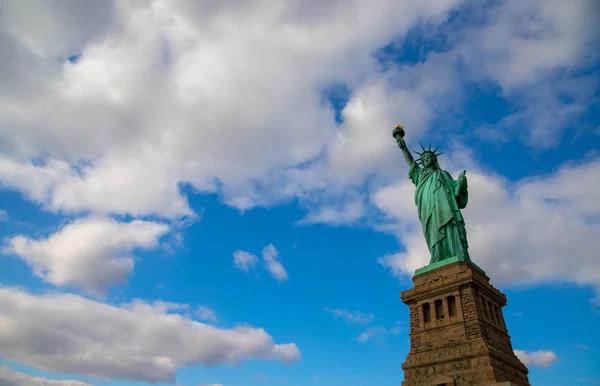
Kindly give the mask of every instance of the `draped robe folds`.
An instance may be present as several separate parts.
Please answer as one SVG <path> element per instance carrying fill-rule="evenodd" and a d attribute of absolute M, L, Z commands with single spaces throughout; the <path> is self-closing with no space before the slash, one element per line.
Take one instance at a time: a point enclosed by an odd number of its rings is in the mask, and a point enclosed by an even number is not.
<path fill-rule="evenodd" d="M 438 262 L 455 256 L 462 261 L 470 261 L 468 253 L 468 246 L 464 219 L 460 211 L 466 207 L 468 200 L 468 193 L 465 181 L 461 183 L 454 180 L 448 172 L 438 169 L 428 169 L 420 167 L 414 162 L 409 171 L 409 177 L 416 186 L 415 201 L 425 237 L 431 256 L 430 264 Z"/>

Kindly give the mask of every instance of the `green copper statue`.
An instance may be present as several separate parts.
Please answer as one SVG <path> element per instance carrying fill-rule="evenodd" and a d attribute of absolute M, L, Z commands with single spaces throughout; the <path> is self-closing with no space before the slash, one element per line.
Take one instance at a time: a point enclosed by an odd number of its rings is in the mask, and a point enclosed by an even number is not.
<path fill-rule="evenodd" d="M 393 135 L 403 153 L 409 168 L 409 177 L 416 186 L 415 201 L 426 242 L 430 253 L 430 266 L 439 266 L 456 261 L 471 261 L 468 252 L 468 245 L 464 219 L 460 211 L 466 207 L 468 200 L 467 181 L 464 170 L 455 181 L 450 174 L 439 167 L 438 158 L 442 153 L 436 153 L 437 149 L 431 150 L 431 145 L 428 149 L 422 148 L 422 153 L 416 152 L 421 158 L 415 161 L 404 140 L 404 128 L 398 124 L 393 131 Z"/>

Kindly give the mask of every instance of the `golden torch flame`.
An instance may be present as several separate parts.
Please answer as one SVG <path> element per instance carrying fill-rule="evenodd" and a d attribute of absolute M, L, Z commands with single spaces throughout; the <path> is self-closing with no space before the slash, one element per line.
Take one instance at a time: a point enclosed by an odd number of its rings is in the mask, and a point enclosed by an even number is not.
<path fill-rule="evenodd" d="M 397 124 L 394 128 L 393 132 L 393 136 L 395 139 L 398 135 L 399 136 L 403 138 L 405 134 L 405 131 L 403 126 L 399 124 Z"/>

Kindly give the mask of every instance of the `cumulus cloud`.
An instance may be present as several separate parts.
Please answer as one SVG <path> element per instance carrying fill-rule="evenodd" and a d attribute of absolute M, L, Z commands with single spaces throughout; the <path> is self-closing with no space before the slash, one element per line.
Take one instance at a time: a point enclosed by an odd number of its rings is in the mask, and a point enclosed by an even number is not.
<path fill-rule="evenodd" d="M 92 386 L 91 384 L 73 380 L 50 380 L 42 377 L 32 376 L 15 371 L 7 366 L 0 366 L 0 384 L 3 386 Z"/>
<path fill-rule="evenodd" d="M 192 216 L 196 215 L 188 208 L 187 199 L 180 194 L 177 179 L 168 176 L 169 171 L 156 163 L 162 162 L 157 154 L 157 149 L 147 149 L 135 154 L 114 154 L 97 162 L 81 166 L 70 164 L 62 160 L 51 158 L 41 163 L 35 163 L 31 161 L 19 161 L 6 157 L 0 157 L 0 173 L 4 185 L 18 190 L 24 193 L 26 197 L 41 204 L 48 210 L 73 214 L 91 211 L 99 213 L 129 214 L 136 216 L 151 214 L 170 219 L 182 216 Z"/>
<path fill-rule="evenodd" d="M 4 252 L 14 254 L 26 261 L 32 268 L 35 275 L 56 286 L 69 286 L 79 288 L 93 295 L 102 296 L 110 286 L 127 281 L 127 276 L 132 272 L 135 265 L 133 251 L 137 249 L 149 249 L 157 247 L 160 237 L 167 233 L 171 227 L 163 223 L 137 220 L 129 222 L 121 222 L 110 218 L 90 217 L 76 220 L 65 225 L 55 232 L 44 238 L 35 239 L 22 235 L 11 237 L 4 247 Z"/>
<path fill-rule="evenodd" d="M 196 309 L 196 314 L 200 320 L 210 322 L 217 322 L 218 318 L 215 312 L 215 311 L 208 307 L 204 306 L 198 306 Z"/>
<path fill-rule="evenodd" d="M 282 282 L 288 280 L 288 276 L 287 272 L 279 260 L 279 253 L 272 243 L 263 248 L 262 255 L 265 267 L 270 274 L 279 282 Z"/>
<path fill-rule="evenodd" d="M 529 144 L 545 147 L 553 146 L 559 143 L 565 131 L 577 125 L 577 116 L 584 113 L 588 105 L 595 103 L 594 93 L 597 87 L 597 77 L 577 73 L 591 67 L 600 58 L 596 53 L 590 54 L 591 47 L 595 47 L 599 42 L 598 38 L 600 30 L 595 20 L 600 11 L 600 7 L 595 0 L 579 0 L 568 5 L 560 0 L 543 1 L 539 0 L 506 0 L 494 2 L 483 12 L 481 7 L 471 13 L 470 17 L 480 18 L 480 22 L 474 26 L 466 24 L 452 39 L 456 42 L 455 52 L 468 64 L 468 78 L 474 81 L 490 80 L 500 87 L 503 96 L 519 106 L 516 110 L 504 118 L 493 130 L 500 136 L 507 132 L 526 140 Z"/>
<path fill-rule="evenodd" d="M 311 1 L 309 13 L 304 2 L 289 0 L 274 6 L 258 1 L 212 6 L 205 2 L 157 0 L 124 4 L 107 2 L 92 8 L 48 2 L 41 5 L 12 1 L 3 14 L 6 21 L 0 31 L 11 65 L 0 73 L 3 90 L 20 89 L 2 94 L 0 136 L 4 156 L 0 161 L 0 184 L 18 190 L 50 211 L 72 213 L 91 211 L 139 216 L 151 214 L 171 219 L 194 214 L 181 187 L 191 186 L 195 192 L 221 192 L 225 203 L 243 210 L 295 197 L 311 209 L 305 222 L 352 223 L 366 212 L 355 190 L 371 174 L 396 176 L 394 162 L 399 160 L 388 133 L 398 116 L 411 130 L 411 141 L 429 129 L 431 121 L 459 101 L 464 81 L 491 81 L 500 88 L 502 95 L 521 107 L 499 125 L 500 130 L 524 126 L 531 143 L 548 145 L 559 138 L 569 120 L 591 102 L 595 88 L 589 77 L 557 77 L 569 69 L 579 69 L 596 58 L 590 48 L 595 41 L 597 5 L 594 0 L 580 0 L 566 6 L 557 0 L 549 8 L 545 0 L 501 0 L 483 8 L 469 9 L 472 3 L 459 0 L 426 0 L 417 4 L 391 1 L 367 2 Z M 409 30 L 423 25 L 447 37 L 448 44 L 414 64 L 382 65 L 371 54 L 395 39 L 402 41 Z M 345 84 L 352 93 L 342 112 L 343 123 L 337 126 L 332 109 L 323 100 L 323 91 L 334 84 Z M 50 12 L 60 27 L 38 16 Z M 460 18 L 464 14 L 478 21 L 473 24 Z M 449 12 L 456 16 L 448 23 Z"/>
<path fill-rule="evenodd" d="M 465 39 L 462 54 L 484 65 L 478 70 L 494 77 L 504 89 L 508 89 L 530 85 L 558 70 L 580 65 L 586 58 L 586 51 L 597 39 L 595 33 L 598 27 L 593 21 L 600 9 L 594 0 L 579 0 L 571 7 L 559 0 L 542 1 L 536 0 L 519 1 L 515 0 L 497 1 L 481 15 L 482 9 L 478 11 L 483 22 L 476 26 L 466 26 L 459 37 Z M 472 32 L 478 32 L 480 36 L 474 37 Z"/>
<path fill-rule="evenodd" d="M 242 325 L 229 329 L 223 329 L 194 321 L 176 313 L 182 305 L 167 303 L 152 304 L 139 300 L 126 305 L 117 306 L 96 302 L 79 296 L 68 294 L 48 294 L 39 296 L 11 288 L 1 288 L 0 294 L 0 354 L 3 358 L 51 371 L 86 375 L 103 378 L 140 380 L 150 382 L 174 381 L 176 370 L 183 367 L 198 365 L 236 364 L 247 359 L 279 360 L 285 364 L 300 360 L 300 352 L 295 344 L 277 344 L 263 329 Z"/>
<path fill-rule="evenodd" d="M 168 218 L 191 214 L 191 208 L 178 188 L 180 182 L 189 182 L 198 192 L 222 190 L 227 202 L 243 209 L 261 203 L 262 194 L 255 192 L 255 183 L 277 180 L 287 181 L 287 170 L 317 157 L 334 137 L 336 126 L 330 107 L 322 103 L 322 89 L 333 82 L 355 83 L 378 66 L 369 53 L 391 37 L 405 32 L 421 19 L 440 24 L 459 0 L 426 0 L 417 6 L 391 1 L 381 3 L 357 2 L 351 6 L 335 1 L 313 1 L 307 14 L 305 2 L 287 1 L 273 7 L 263 2 L 237 3 L 215 6 L 189 1 L 168 2 L 159 0 L 147 3 L 105 4 L 99 9 L 59 6 L 52 8 L 53 20 L 65 20 L 66 26 L 56 27 L 38 17 L 44 9 L 12 2 L 3 16 L 9 21 L 0 32 L 11 48 L 4 54 L 17 56 L 21 65 L 2 75 L 2 82 L 17 82 L 25 95 L 36 94 L 35 101 L 7 93 L 0 132 L 6 156 L 0 163 L 0 180 L 4 185 L 19 190 L 49 210 L 75 213 L 89 210 L 106 213 L 153 214 Z M 75 53 L 76 59 L 57 64 L 57 56 L 65 58 Z M 52 31 L 47 37 L 38 31 Z"/>
<path fill-rule="evenodd" d="M 344 309 L 337 309 L 326 307 L 324 310 L 332 314 L 337 317 L 339 317 L 343 319 L 347 322 L 361 324 L 368 324 L 372 322 L 375 318 L 374 314 L 369 313 L 369 314 L 364 313 L 359 311 L 351 311 Z"/>
<path fill-rule="evenodd" d="M 550 367 L 554 363 L 558 360 L 558 359 L 554 352 L 544 350 L 532 352 L 528 352 L 520 350 L 514 350 L 515 355 L 527 366 L 536 366 L 546 368 Z"/>
<path fill-rule="evenodd" d="M 516 129 L 533 145 L 551 146 L 592 99 L 594 87 L 591 78 L 572 75 L 596 57 L 590 46 L 596 31 L 597 1 L 581 0 L 564 4 L 558 0 L 505 0 L 477 10 L 475 26 L 446 26 L 447 15 L 465 5 L 461 0 L 427 0 L 416 2 L 321 1 L 249 2 L 172 1 L 158 0 L 147 2 L 104 2 L 89 8 L 76 1 L 6 2 L 0 26 L 1 59 L 9 58 L 0 73 L 0 185 L 16 191 L 50 211 L 75 215 L 86 213 L 155 216 L 170 220 L 194 215 L 185 193 L 219 192 L 225 203 L 243 210 L 296 197 L 309 211 L 305 223 L 351 224 L 367 214 L 370 199 L 391 219 L 386 229 L 395 229 L 408 251 L 381 260 L 397 274 L 410 273 L 426 262 L 427 252 L 416 221 L 410 183 L 388 184 L 406 171 L 388 132 L 399 117 L 410 130 L 410 141 L 417 141 L 429 130 L 432 121 L 459 103 L 463 82 L 481 81 L 494 83 L 502 96 L 517 105 L 517 111 L 494 128 L 513 135 Z M 470 172 L 472 199 L 465 213 L 474 260 L 504 283 L 530 283 L 560 279 L 598 286 L 593 240 L 598 238 L 596 186 L 592 177 L 597 163 L 566 167 L 551 177 L 510 184 L 499 176 Z M 114 237 L 107 247 L 71 238 L 94 229 L 82 218 L 44 239 L 16 236 L 6 248 L 27 260 L 36 274 L 55 285 L 74 285 L 98 293 L 126 278 L 133 268 L 132 250 L 153 247 L 163 231 L 159 222 L 131 222 L 147 232 L 105 219 L 105 232 Z M 420 24 L 448 34 L 450 45 L 437 53 L 432 51 L 415 64 L 381 65 L 372 53 Z M 323 92 L 332 84 L 344 84 L 352 91 L 338 126 L 331 108 L 323 100 Z M 288 278 L 274 247 L 262 256 L 267 270 L 279 280 Z M 259 260 L 250 254 L 240 257 L 240 269 L 251 270 Z M 76 267 L 69 266 L 64 251 L 78 253 Z M 365 180 L 375 197 L 364 195 Z M 88 275 L 92 269 L 102 273 L 96 277 Z M 443 126 L 434 134 L 445 135 Z"/>
<path fill-rule="evenodd" d="M 3 90 L 21 90 L 2 94 L 0 184 L 18 191 L 50 211 L 74 214 L 85 212 L 158 216 L 168 219 L 194 215 L 182 187 L 191 187 L 194 192 L 219 192 L 225 203 L 243 210 L 297 197 L 310 210 L 301 223 L 349 224 L 368 214 L 361 188 L 366 178 L 375 174 L 377 182 L 398 176 L 399 154 L 390 141 L 389 130 L 399 116 L 410 131 L 414 142 L 428 130 L 432 120 L 456 105 L 464 81 L 490 81 L 499 87 L 503 96 L 522 107 L 492 130 L 523 127 L 530 142 L 547 146 L 560 138 L 566 124 L 590 102 L 595 88 L 589 78 L 556 78 L 568 68 L 579 69 L 595 57 L 589 48 L 597 35 L 593 18 L 597 6 L 593 0 L 580 0 L 566 7 L 555 0 L 550 8 L 544 0 L 505 0 L 462 13 L 447 23 L 448 13 L 463 10 L 471 3 L 458 0 L 430 0 L 412 3 L 390 1 L 366 2 L 312 1 L 308 13 L 304 2 L 290 0 L 273 7 L 259 1 L 213 6 L 205 2 L 159 0 L 124 4 L 107 2 L 92 9 L 49 2 L 34 7 L 29 3 L 9 2 L 0 36 L 14 65 L 0 73 Z M 395 39 L 402 40 L 412 28 L 424 26 L 448 37 L 448 45 L 413 64 L 382 65 L 371 54 Z M 345 84 L 351 92 L 338 126 L 332 110 L 323 100 L 324 89 L 336 84 Z M 37 16 L 49 11 L 60 26 Z M 460 22 L 462 14 L 474 16 L 478 23 Z"/>
<path fill-rule="evenodd" d="M 495 283 L 502 285 L 525 285 L 543 282 L 564 281 L 593 286 L 596 290 L 600 290 L 600 262 L 596 259 L 597 241 L 600 236 L 600 181 L 592 176 L 600 175 L 600 160 L 592 159 L 585 162 L 567 165 L 550 174 L 510 183 L 501 177 L 476 170 L 467 173 L 470 193 L 469 203 L 464 212 L 468 234 L 470 253 L 473 260 L 490 274 Z M 405 245 L 406 251 L 381 258 L 380 262 L 398 275 L 412 275 L 414 270 L 428 264 L 429 257 L 414 203 L 414 187 L 408 179 L 380 190 L 374 197 L 374 202 L 388 218 L 389 223 Z"/>
<path fill-rule="evenodd" d="M 234 258 L 234 265 L 239 269 L 244 272 L 249 272 L 249 270 L 254 268 L 258 262 L 258 258 L 254 255 L 245 251 L 239 250 L 234 252 L 233 256 Z"/>

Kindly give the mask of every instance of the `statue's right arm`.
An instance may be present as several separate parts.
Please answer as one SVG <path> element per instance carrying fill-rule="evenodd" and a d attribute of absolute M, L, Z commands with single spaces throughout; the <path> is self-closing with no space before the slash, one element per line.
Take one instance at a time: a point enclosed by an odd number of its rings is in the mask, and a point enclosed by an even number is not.
<path fill-rule="evenodd" d="M 412 155 L 408 149 L 406 144 L 403 138 L 399 136 L 395 139 L 397 139 L 398 147 L 402 150 L 405 160 L 409 167 L 412 167 L 415 161 L 414 160 Z"/>

